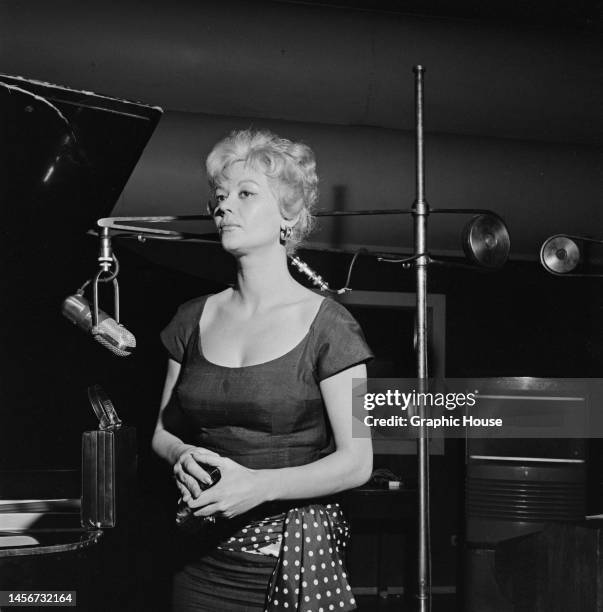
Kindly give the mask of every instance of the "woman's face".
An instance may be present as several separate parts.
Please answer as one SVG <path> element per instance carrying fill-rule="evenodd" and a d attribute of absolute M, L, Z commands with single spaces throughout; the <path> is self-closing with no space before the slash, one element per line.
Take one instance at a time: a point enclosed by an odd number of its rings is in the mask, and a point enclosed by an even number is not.
<path fill-rule="evenodd" d="M 241 255 L 260 249 L 279 245 L 280 228 L 283 220 L 276 196 L 265 174 L 240 161 L 232 164 L 227 170 L 224 178 L 215 191 L 215 208 L 213 212 L 214 218 L 224 249 L 232 254 Z"/>

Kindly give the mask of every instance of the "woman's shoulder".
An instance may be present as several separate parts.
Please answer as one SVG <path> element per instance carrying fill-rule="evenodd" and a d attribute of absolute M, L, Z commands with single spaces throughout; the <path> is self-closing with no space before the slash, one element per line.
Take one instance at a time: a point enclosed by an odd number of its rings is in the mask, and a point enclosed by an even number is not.
<path fill-rule="evenodd" d="M 174 319 L 185 325 L 190 324 L 194 326 L 198 324 L 208 300 L 212 299 L 212 307 L 223 302 L 231 296 L 232 292 L 232 288 L 228 288 L 220 292 L 216 293 L 207 294 L 188 300 L 180 305 L 177 309 Z"/>
<path fill-rule="evenodd" d="M 208 298 L 209 298 L 214 294 L 208 294 L 190 299 L 178 306 L 176 312 L 176 316 L 184 319 L 189 318 L 193 318 L 201 312 Z"/>
<path fill-rule="evenodd" d="M 322 298 L 318 313 L 320 315 L 317 319 L 317 323 L 319 322 L 328 327 L 328 326 L 351 322 L 355 322 L 355 319 L 348 309 L 342 304 L 333 298 L 326 296 L 318 296 Z"/>
<path fill-rule="evenodd" d="M 183 360 L 186 348 L 193 333 L 200 320 L 201 314 L 206 301 L 209 295 L 206 295 L 188 300 L 179 306 L 171 319 L 165 328 L 161 331 L 160 336 L 162 342 L 168 351 L 171 358 L 181 363 Z"/>
<path fill-rule="evenodd" d="M 337 373 L 355 365 L 369 361 L 374 355 L 367 344 L 362 329 L 354 317 L 344 305 L 329 297 L 325 297 L 323 301 L 316 321 L 314 330 L 317 379 L 321 381 Z"/>
<path fill-rule="evenodd" d="M 313 334 L 320 342 L 337 340 L 338 341 L 344 342 L 348 339 L 350 335 L 358 335 L 364 338 L 361 328 L 357 320 L 347 308 L 337 300 L 330 297 L 323 297 L 320 304 L 315 318 L 313 322 Z"/>

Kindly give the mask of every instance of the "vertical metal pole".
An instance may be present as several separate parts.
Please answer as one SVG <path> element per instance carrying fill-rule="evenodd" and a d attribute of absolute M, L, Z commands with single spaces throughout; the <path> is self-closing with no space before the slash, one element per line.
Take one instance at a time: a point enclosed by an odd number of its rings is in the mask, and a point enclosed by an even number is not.
<path fill-rule="evenodd" d="M 416 144 L 416 200 L 413 206 L 414 232 L 414 255 L 421 255 L 416 261 L 415 268 L 416 272 L 417 320 L 417 372 L 419 393 L 427 392 L 428 365 L 427 360 L 427 268 L 428 264 L 427 247 L 427 218 L 429 214 L 429 206 L 425 200 L 424 185 L 423 84 L 424 68 L 418 65 L 413 68 L 415 76 Z M 425 427 L 421 426 L 417 443 L 418 457 L 418 484 L 419 488 L 418 509 L 418 590 L 417 595 L 420 612 L 428 612 L 430 602 L 429 549 L 429 441 Z M 419 401 L 419 415 L 425 418 L 425 402 Z"/>

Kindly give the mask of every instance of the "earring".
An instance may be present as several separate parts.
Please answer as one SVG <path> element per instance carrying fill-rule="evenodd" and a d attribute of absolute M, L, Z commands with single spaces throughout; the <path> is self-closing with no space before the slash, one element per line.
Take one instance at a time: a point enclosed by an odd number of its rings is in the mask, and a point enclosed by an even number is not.
<path fill-rule="evenodd" d="M 281 241 L 285 241 L 291 238 L 292 232 L 292 227 L 288 226 L 284 226 L 286 227 L 281 227 L 280 234 Z"/>

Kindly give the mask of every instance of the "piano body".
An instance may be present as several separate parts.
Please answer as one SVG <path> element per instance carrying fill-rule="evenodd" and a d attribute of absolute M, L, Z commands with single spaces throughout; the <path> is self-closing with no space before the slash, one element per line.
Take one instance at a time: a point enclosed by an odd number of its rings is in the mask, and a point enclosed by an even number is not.
<path fill-rule="evenodd" d="M 60 316 L 61 303 L 85 279 L 94 275 L 96 241 L 86 235 L 100 217 L 109 216 L 160 118 L 162 109 L 18 77 L 0 75 L 0 120 L 2 143 L 0 198 L 3 218 L 0 228 L 0 262 L 4 293 L 0 303 L 0 416 L 0 591 L 77 591 L 77 610 L 130 610 L 136 607 L 127 591 L 131 527 L 135 520 L 136 442 L 134 427 L 124 427 L 86 433 L 82 452 L 82 433 L 91 426 L 94 415 L 86 397 L 86 386 L 127 366 L 113 362 L 120 359 L 100 348 L 85 349 L 82 341 L 94 343 Z"/>

